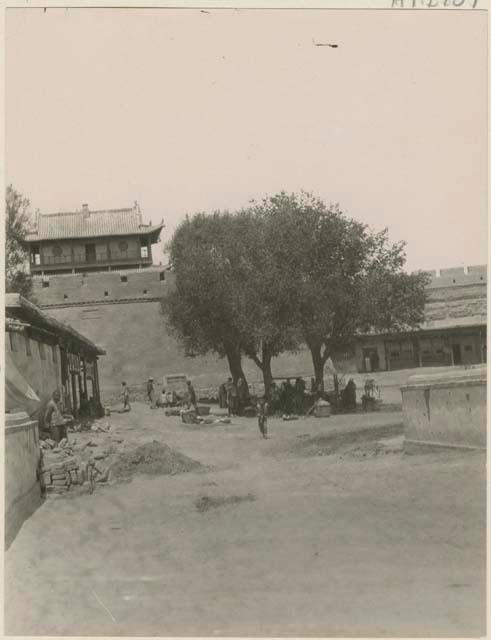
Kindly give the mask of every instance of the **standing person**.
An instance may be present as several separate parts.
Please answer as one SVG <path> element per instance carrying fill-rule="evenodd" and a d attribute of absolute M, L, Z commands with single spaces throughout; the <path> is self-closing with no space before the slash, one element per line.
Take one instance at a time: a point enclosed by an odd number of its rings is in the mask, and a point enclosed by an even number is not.
<path fill-rule="evenodd" d="M 293 403 L 295 391 L 290 381 L 290 378 L 287 379 L 283 386 L 283 405 L 284 411 L 286 415 L 291 415 L 293 412 Z"/>
<path fill-rule="evenodd" d="M 148 378 L 147 387 L 147 397 L 151 404 L 153 404 L 154 388 L 154 384 L 153 377 Z"/>
<path fill-rule="evenodd" d="M 244 379 L 240 377 L 237 383 L 237 404 L 238 404 L 237 408 L 239 415 L 247 404 L 248 397 L 247 389 L 247 385 Z"/>
<path fill-rule="evenodd" d="M 129 390 L 127 385 L 124 381 L 120 384 L 122 385 L 122 390 L 121 395 L 123 403 L 123 412 L 126 411 L 131 411 L 131 407 L 129 398 L 130 398 Z"/>
<path fill-rule="evenodd" d="M 66 436 L 66 421 L 62 414 L 60 403 L 61 397 L 59 390 L 55 390 L 52 395 L 52 397 L 47 404 L 44 416 L 44 421 L 45 425 L 50 431 L 52 439 L 56 442 L 58 442 Z"/>
<path fill-rule="evenodd" d="M 188 379 L 187 384 L 188 404 L 194 408 L 196 412 L 197 413 L 198 413 L 198 409 L 197 405 L 196 394 L 195 390 L 190 380 L 189 381 Z"/>
<path fill-rule="evenodd" d="M 305 382 L 302 377 L 297 377 L 295 384 L 295 396 L 296 414 L 302 416 L 304 409 Z"/>
<path fill-rule="evenodd" d="M 315 396 L 317 393 L 317 385 L 314 377 L 311 378 L 310 387 L 310 392 Z"/>
<path fill-rule="evenodd" d="M 269 406 L 265 398 L 258 400 L 257 407 L 258 423 L 259 429 L 264 439 L 268 439 L 267 426 L 268 414 Z"/>
<path fill-rule="evenodd" d="M 91 416 L 91 409 L 90 404 L 87 398 L 87 395 L 83 392 L 81 395 L 80 404 L 79 415 L 81 423 L 81 430 L 85 430 L 88 426 Z"/>
<path fill-rule="evenodd" d="M 227 397 L 228 413 L 229 417 L 236 414 L 237 410 L 237 388 L 232 378 L 229 378 L 227 385 Z"/>
<path fill-rule="evenodd" d="M 222 409 L 227 407 L 227 383 L 223 383 L 219 386 L 218 395 L 219 403 L 219 407 Z"/>
<path fill-rule="evenodd" d="M 271 410 L 274 415 L 280 409 L 281 401 L 280 391 L 278 387 L 275 382 L 271 382 L 271 389 L 270 393 L 271 399 Z"/>

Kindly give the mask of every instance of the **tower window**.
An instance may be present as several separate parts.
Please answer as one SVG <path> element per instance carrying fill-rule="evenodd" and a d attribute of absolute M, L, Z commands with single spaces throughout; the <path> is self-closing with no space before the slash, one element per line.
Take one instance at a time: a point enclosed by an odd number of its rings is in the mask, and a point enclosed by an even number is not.
<path fill-rule="evenodd" d="M 69 298 L 68 297 L 67 293 L 66 295 L 65 293 L 63 297 L 65 298 L 63 299 L 65 299 Z"/>
<path fill-rule="evenodd" d="M 160 272 L 159 276 L 160 280 L 161 281 L 165 281 L 165 272 Z"/>
<path fill-rule="evenodd" d="M 143 294 L 147 294 L 147 289 L 144 289 L 143 292 Z"/>
<path fill-rule="evenodd" d="M 140 252 L 141 258 L 148 258 L 149 249 L 148 248 L 148 242 L 146 237 L 141 237 L 140 240 Z"/>
<path fill-rule="evenodd" d="M 124 275 L 122 275 L 121 278 L 120 277 L 122 283 L 127 283 L 128 281 L 128 277 Z"/>

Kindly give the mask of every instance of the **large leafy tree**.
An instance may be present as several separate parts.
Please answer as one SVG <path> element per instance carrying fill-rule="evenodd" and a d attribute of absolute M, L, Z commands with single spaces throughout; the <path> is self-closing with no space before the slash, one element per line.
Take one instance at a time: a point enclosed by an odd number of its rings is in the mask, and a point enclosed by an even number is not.
<path fill-rule="evenodd" d="M 297 349 L 304 342 L 310 350 L 317 384 L 322 390 L 325 364 L 328 358 L 362 333 L 408 329 L 416 326 L 423 318 L 426 277 L 423 273 L 409 275 L 404 270 L 405 258 L 404 243 L 390 243 L 387 231 L 374 232 L 368 226 L 346 216 L 336 207 L 326 207 L 324 203 L 308 194 L 290 195 L 281 193 L 250 206 L 234 215 L 229 213 L 201 214 L 185 220 L 175 233 L 170 245 L 170 255 L 176 278 L 176 289 L 164 299 L 162 307 L 170 326 L 190 354 L 213 351 L 227 357 L 234 380 L 242 375 L 241 354 L 249 356 L 261 370 L 267 396 L 272 385 L 272 359 L 284 351 Z"/>
<path fill-rule="evenodd" d="M 328 358 L 354 339 L 357 335 L 370 332 L 402 330 L 415 327 L 423 318 L 427 277 L 424 273 L 408 274 L 404 271 L 405 259 L 405 243 L 390 243 L 387 229 L 376 233 L 366 225 L 344 215 L 337 206 L 328 207 L 321 201 L 305 193 L 289 195 L 282 193 L 262 202 L 261 214 L 268 219 L 271 236 L 271 248 L 295 292 L 295 298 L 291 313 L 311 354 L 317 384 L 322 390 L 325 364 Z"/>
<path fill-rule="evenodd" d="M 6 247 L 5 258 L 6 292 L 16 292 L 32 300 L 32 279 L 28 271 L 28 251 L 24 243 L 24 239 L 28 230 L 30 219 L 29 209 L 30 202 L 10 185 L 6 189 Z"/>
<path fill-rule="evenodd" d="M 289 258 L 278 245 L 274 220 L 269 216 L 268 201 L 254 203 L 246 210 L 239 212 L 238 217 L 249 221 L 243 228 L 236 258 L 240 272 L 236 280 L 243 283 L 236 293 L 237 322 L 242 336 L 242 350 L 258 367 L 262 373 L 266 396 L 269 397 L 273 379 L 272 368 L 272 359 L 283 352 L 295 350 L 300 345 L 301 335 L 297 319 L 298 313 L 298 302 L 295 287 L 292 287 L 291 274 L 292 270 Z"/>
<path fill-rule="evenodd" d="M 244 375 L 241 362 L 242 353 L 250 358 L 261 369 L 267 395 L 272 381 L 271 361 L 282 351 L 294 348 L 298 343 L 298 328 L 292 317 L 293 293 L 282 271 L 283 266 L 270 249 L 271 232 L 268 221 L 255 206 L 234 214 L 217 212 L 211 215 L 199 214 L 183 222 L 174 235 L 169 247 L 170 259 L 175 276 L 175 288 L 162 300 L 162 310 L 167 319 L 168 325 L 189 354 L 203 354 L 211 351 L 227 358 L 232 376 L 236 380 Z"/>
<path fill-rule="evenodd" d="M 170 293 L 162 299 L 161 308 L 169 328 L 183 346 L 187 355 L 203 355 L 209 352 L 215 352 L 221 357 L 226 357 L 234 382 L 240 377 L 245 378 L 242 368 L 242 337 L 236 322 L 235 279 L 237 275 L 232 268 L 235 257 L 235 244 L 240 235 L 236 219 L 227 212 L 217 212 L 211 215 L 198 214 L 191 218 L 186 218 L 177 229 L 168 247 L 171 267 L 174 273 L 175 285 Z"/>

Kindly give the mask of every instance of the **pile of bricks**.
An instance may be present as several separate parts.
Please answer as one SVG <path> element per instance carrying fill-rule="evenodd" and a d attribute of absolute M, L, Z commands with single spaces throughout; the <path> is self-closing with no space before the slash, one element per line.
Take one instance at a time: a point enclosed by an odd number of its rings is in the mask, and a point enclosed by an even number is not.
<path fill-rule="evenodd" d="M 72 457 L 62 460 L 55 460 L 47 458 L 43 455 L 41 461 L 41 478 L 42 484 L 47 493 L 63 493 L 69 490 L 72 485 L 80 485 L 84 483 L 85 479 L 85 474 L 79 462 L 76 458 Z"/>
<path fill-rule="evenodd" d="M 90 446 L 98 446 L 90 440 L 82 447 L 71 445 L 66 438 L 57 444 L 51 439 L 41 440 L 40 476 L 41 484 L 47 493 L 61 494 L 67 492 L 74 485 L 83 485 L 88 476 L 87 465 L 95 466 L 94 460 L 100 460 L 107 456 L 103 453 L 92 455 Z M 74 454 L 74 449 L 78 451 L 79 457 Z M 99 471 L 100 476 L 104 475 Z"/>
<path fill-rule="evenodd" d="M 47 493 L 63 493 L 69 490 L 72 484 L 76 485 L 83 484 L 85 479 L 83 469 L 79 460 L 73 456 L 73 451 L 66 438 L 57 445 L 54 441 L 49 439 L 41 441 L 41 483 Z"/>

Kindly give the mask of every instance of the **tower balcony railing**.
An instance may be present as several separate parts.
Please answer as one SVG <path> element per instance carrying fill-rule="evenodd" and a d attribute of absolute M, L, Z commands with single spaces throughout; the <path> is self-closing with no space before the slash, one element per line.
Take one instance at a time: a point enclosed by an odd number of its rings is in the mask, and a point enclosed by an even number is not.
<path fill-rule="evenodd" d="M 65 254 L 58 256 L 42 256 L 39 263 L 31 262 L 31 268 L 38 270 L 47 267 L 70 266 L 82 266 L 108 264 L 115 264 L 129 262 L 152 262 L 151 255 L 145 257 L 138 251 L 128 251 L 126 252 L 119 252 L 109 255 L 106 253 L 96 253 L 95 255 L 77 254 Z"/>

